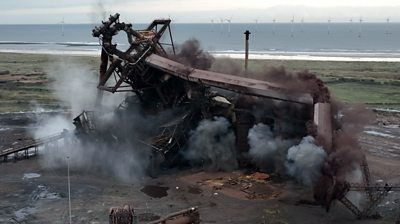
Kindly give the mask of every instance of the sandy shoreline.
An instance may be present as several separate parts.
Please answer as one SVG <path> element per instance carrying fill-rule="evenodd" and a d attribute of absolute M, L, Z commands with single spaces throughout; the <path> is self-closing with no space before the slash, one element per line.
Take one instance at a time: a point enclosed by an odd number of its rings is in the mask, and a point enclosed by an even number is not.
<path fill-rule="evenodd" d="M 311 61 L 326 61 L 349 62 L 400 62 L 400 58 L 394 57 L 382 57 L 360 56 L 336 56 L 330 55 L 332 56 L 326 55 L 305 55 L 307 54 L 301 55 L 285 55 L 263 54 L 250 54 L 248 59 L 255 60 L 288 60 Z M 226 57 L 234 59 L 241 59 L 245 57 L 241 54 L 228 54 L 216 53 L 211 55 L 215 57 L 220 58 Z"/>
<path fill-rule="evenodd" d="M 288 60 L 311 61 L 326 61 L 349 62 L 400 62 L 400 55 L 396 54 L 376 53 L 363 53 L 323 52 L 277 52 L 273 51 L 269 52 L 268 51 L 264 52 L 255 51 L 249 53 L 249 60 Z M 70 50 L 66 51 L 58 50 L 22 50 L 0 49 L 0 53 L 32 54 L 47 55 L 83 56 L 97 57 L 100 56 L 100 49 L 96 50 Z M 244 59 L 244 52 L 236 51 L 238 52 L 226 51 L 210 51 L 209 53 L 216 58 Z"/>

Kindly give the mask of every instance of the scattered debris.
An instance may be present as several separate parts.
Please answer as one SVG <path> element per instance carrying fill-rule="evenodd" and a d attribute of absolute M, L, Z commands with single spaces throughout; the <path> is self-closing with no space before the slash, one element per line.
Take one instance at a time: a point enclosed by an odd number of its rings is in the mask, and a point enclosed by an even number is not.
<path fill-rule="evenodd" d="M 109 224 L 133 224 L 134 218 L 134 210 L 129 207 L 131 206 L 126 205 L 122 208 L 110 208 L 109 219 Z"/>
<path fill-rule="evenodd" d="M 39 200 L 45 199 L 48 200 L 59 199 L 60 197 L 61 196 L 57 193 L 50 192 L 48 187 L 44 185 L 38 185 L 36 189 L 31 193 L 31 197 L 34 201 Z"/>
<path fill-rule="evenodd" d="M 147 223 L 149 224 L 173 224 L 177 223 L 186 224 L 199 224 L 200 222 L 200 214 L 197 207 L 193 207 L 188 209 L 183 210 L 173 213 L 169 214 L 164 217 L 163 217 L 158 220 Z"/>
<path fill-rule="evenodd" d="M 133 209 L 130 206 L 126 205 L 122 208 L 116 207 L 110 209 L 109 218 L 109 224 L 131 224 L 135 223 L 135 224 L 139 221 L 143 222 L 144 220 L 148 224 L 174 224 L 178 223 L 185 224 L 196 224 L 200 223 L 200 215 L 197 207 L 194 207 L 169 214 L 164 217 L 160 218 L 160 217 L 151 213 L 144 213 L 136 215 Z"/>
<path fill-rule="evenodd" d="M 218 172 L 214 173 L 206 172 L 202 172 L 187 176 L 183 177 L 182 180 L 189 183 L 196 183 L 201 189 L 202 187 L 213 191 L 213 195 L 217 196 L 219 191 L 225 195 L 245 200 L 267 200 L 279 197 L 283 191 L 282 185 L 277 184 L 269 182 L 270 175 L 265 173 L 257 172 L 250 174 L 245 174 L 239 171 L 232 172 Z"/>

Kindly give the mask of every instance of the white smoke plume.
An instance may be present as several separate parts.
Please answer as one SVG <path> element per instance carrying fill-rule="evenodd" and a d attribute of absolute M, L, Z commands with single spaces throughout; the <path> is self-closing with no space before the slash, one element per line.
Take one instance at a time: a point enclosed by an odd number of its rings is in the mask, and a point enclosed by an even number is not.
<path fill-rule="evenodd" d="M 71 121 L 67 118 L 68 116 L 63 115 L 43 116 L 39 116 L 39 114 L 38 115 L 36 119 L 37 125 L 36 123 L 37 128 L 33 127 L 31 133 L 32 137 L 36 139 L 47 137 L 61 133 L 64 129 L 69 130 L 75 129 L 74 128 L 74 126 Z M 36 112 L 36 113 L 40 113 L 41 112 Z"/>
<path fill-rule="evenodd" d="M 230 123 L 225 117 L 215 117 L 212 119 L 206 119 L 201 121 L 196 129 L 191 132 L 188 144 L 188 149 L 186 154 L 186 158 L 195 163 L 203 163 L 206 169 L 217 171 L 218 170 L 222 170 L 227 171 L 235 169 L 238 167 L 235 151 L 235 136 L 230 127 Z"/>
<path fill-rule="evenodd" d="M 248 140 L 250 147 L 249 153 L 252 157 L 264 159 L 266 157 L 271 157 L 275 154 L 278 149 L 278 147 L 273 136 L 273 134 L 269 126 L 262 123 L 260 123 L 255 125 L 249 130 L 248 139 Z"/>
<path fill-rule="evenodd" d="M 135 145 L 130 142 L 119 142 L 118 145 L 114 144 L 101 144 L 97 142 L 93 142 L 89 139 L 84 141 L 76 136 L 73 128 L 72 121 L 67 119 L 65 116 L 59 115 L 41 119 L 38 123 L 38 128 L 33 131 L 32 135 L 36 138 L 42 138 L 61 133 L 64 129 L 71 130 L 65 138 L 56 142 L 46 144 L 43 150 L 41 150 L 39 160 L 42 167 L 54 169 L 65 167 L 68 158 L 72 170 L 86 171 L 90 173 L 103 174 L 113 177 L 124 182 L 132 182 L 137 180 L 145 174 L 148 163 L 149 151 L 145 146 L 138 144 Z M 132 138 L 136 137 L 132 134 Z"/>
<path fill-rule="evenodd" d="M 66 105 L 72 111 L 72 116 L 76 116 L 84 110 L 94 110 L 97 94 L 98 76 L 95 71 L 91 70 L 88 65 L 76 60 L 77 59 L 63 57 L 57 60 L 46 68 L 46 73 L 48 76 L 50 81 L 50 87 L 58 99 Z M 112 94 L 104 91 L 103 104 L 104 106 L 113 108 L 119 104 L 125 98 L 125 94 Z"/>
<path fill-rule="evenodd" d="M 273 169 L 274 172 L 282 172 L 282 165 L 285 159 L 286 153 L 289 147 L 294 144 L 294 140 L 286 140 L 279 137 L 275 137 L 272 132 L 270 127 L 268 125 L 261 123 L 255 125 L 249 130 L 248 137 L 248 142 L 250 147 L 249 152 L 250 157 L 260 169 L 269 171 L 267 170 Z"/>
<path fill-rule="evenodd" d="M 45 168 L 57 169 L 65 167 L 68 157 L 71 169 L 84 172 L 106 175 L 127 183 L 136 181 L 144 174 L 148 159 L 142 159 L 147 157 L 143 149 L 143 154 L 140 154 L 140 149 L 132 147 L 130 144 L 122 145 L 117 145 L 119 147 L 109 148 L 105 145 L 103 145 L 88 143 L 87 144 L 77 140 L 75 136 L 71 136 L 59 142 L 57 146 L 53 145 L 50 145 L 44 149 L 43 154 L 39 157 L 41 165 Z"/>
<path fill-rule="evenodd" d="M 99 21 L 104 21 L 109 17 L 107 16 L 116 12 L 112 12 L 116 9 L 112 6 L 124 4 L 129 1 L 127 0 L 98 0 L 92 4 L 92 9 L 90 14 L 92 23 L 97 24 L 101 22 Z"/>
<path fill-rule="evenodd" d="M 305 136 L 302 140 L 298 145 L 293 146 L 289 149 L 286 157 L 286 161 L 285 165 L 287 169 L 288 174 L 294 177 L 299 181 L 306 185 L 312 185 L 315 180 L 317 180 L 321 173 L 321 168 L 327 156 L 327 155 L 323 148 L 319 146 L 315 145 L 315 141 L 313 137 L 309 136 Z"/>
<path fill-rule="evenodd" d="M 93 110 L 96 96 L 96 89 L 98 79 L 94 73 L 88 66 L 79 62 L 73 61 L 73 59 L 60 59 L 46 68 L 46 74 L 48 75 L 50 82 L 50 87 L 57 98 L 59 100 L 64 103 L 66 107 L 70 108 L 73 116 L 79 114 L 84 108 L 87 110 Z"/>
<path fill-rule="evenodd" d="M 70 130 L 70 137 L 53 144 L 48 144 L 41 153 L 40 161 L 42 166 L 48 168 L 60 168 L 66 166 L 66 158 L 69 157 L 70 164 L 72 169 L 78 169 L 82 171 L 98 172 L 116 177 L 118 179 L 127 182 L 134 181 L 144 173 L 147 166 L 148 158 L 147 152 L 143 146 L 129 142 L 119 142 L 118 146 L 111 147 L 107 144 L 97 144 L 89 141 L 81 142 L 74 134 L 72 122 L 72 118 L 78 115 L 84 110 L 94 110 L 97 94 L 97 83 L 98 77 L 90 70 L 88 66 L 82 63 L 68 59 L 63 58 L 63 61 L 59 61 L 52 64 L 46 70 L 50 80 L 50 87 L 56 96 L 70 111 L 69 115 L 39 116 L 36 126 L 31 133 L 34 138 L 41 138 L 61 133 L 65 129 Z M 102 109 L 111 108 L 115 108 L 122 100 L 126 96 L 123 94 L 116 94 L 104 93 Z M 100 111 L 101 128 L 106 129 L 107 124 L 111 124 L 117 120 L 113 113 L 109 113 L 101 114 L 105 111 Z M 133 123 L 136 120 L 144 120 L 139 116 L 135 116 L 135 110 L 131 116 Z M 125 128 L 129 125 L 120 125 L 121 129 Z M 36 107 L 36 111 L 42 111 L 42 109 Z M 135 134 L 129 131 L 133 139 Z M 133 120 L 133 115 L 137 118 Z"/>

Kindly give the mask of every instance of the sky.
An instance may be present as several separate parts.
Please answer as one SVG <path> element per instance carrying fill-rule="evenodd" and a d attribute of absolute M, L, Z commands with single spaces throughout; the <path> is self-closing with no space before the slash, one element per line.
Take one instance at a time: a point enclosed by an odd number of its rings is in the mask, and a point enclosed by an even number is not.
<path fill-rule="evenodd" d="M 270 22 L 274 19 L 278 22 L 289 22 L 293 17 L 295 21 L 314 22 L 325 22 L 329 19 L 333 22 L 347 22 L 351 19 L 358 21 L 361 17 L 364 22 L 384 22 L 388 19 L 393 22 L 400 22 L 400 0 L 278 0 L 158 0 L 40 0 L 0 0 L 0 24 L 56 24 L 62 21 L 66 23 L 97 23 L 109 15 L 117 12 L 121 14 L 121 20 L 139 23 L 147 23 L 156 18 L 170 18 L 177 23 L 207 23 L 230 19 L 233 23 Z"/>

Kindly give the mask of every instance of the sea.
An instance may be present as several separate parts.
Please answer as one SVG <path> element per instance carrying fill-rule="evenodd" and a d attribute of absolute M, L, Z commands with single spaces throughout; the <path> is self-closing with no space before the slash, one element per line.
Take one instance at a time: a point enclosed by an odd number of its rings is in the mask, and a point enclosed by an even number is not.
<path fill-rule="evenodd" d="M 350 61 L 400 61 L 400 23 L 349 23 L 251 23 L 247 24 L 225 23 L 193 24 L 171 23 L 171 33 L 174 43 L 178 46 L 187 40 L 192 39 L 199 40 L 203 49 L 218 57 L 244 58 L 245 38 L 244 32 L 248 29 L 251 33 L 249 39 L 250 59 L 313 60 Z M 89 24 L 60 24 L 44 25 L 0 25 L 0 52 L 83 55 L 99 55 L 101 49 L 97 38 L 92 37 L 92 29 L 97 25 Z M 126 49 L 128 45 L 125 33 L 120 32 L 113 41 L 122 49 Z M 149 24 L 133 24 L 134 29 L 144 29 Z M 169 33 L 165 32 L 162 42 L 169 43 L 170 39 Z"/>

